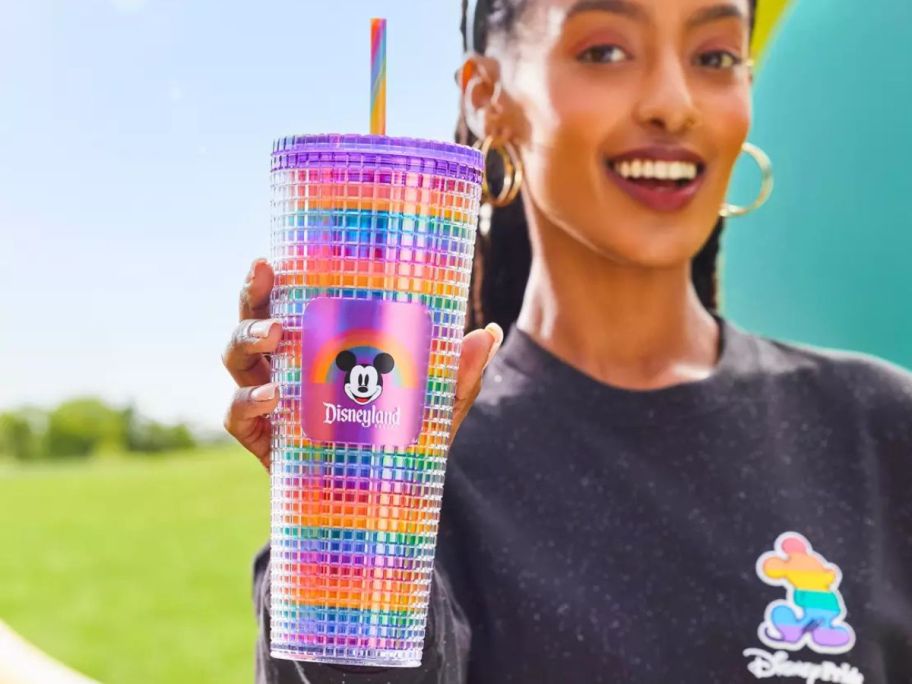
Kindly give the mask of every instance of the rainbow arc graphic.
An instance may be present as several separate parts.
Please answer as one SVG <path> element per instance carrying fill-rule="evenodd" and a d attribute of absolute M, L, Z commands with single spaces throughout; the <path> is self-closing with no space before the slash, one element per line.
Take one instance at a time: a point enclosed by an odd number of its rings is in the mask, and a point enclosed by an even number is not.
<path fill-rule="evenodd" d="M 361 363 L 369 363 L 377 353 L 384 352 L 393 356 L 396 364 L 389 375 L 397 386 L 409 389 L 417 388 L 421 380 L 418 376 L 418 371 L 407 348 L 392 334 L 372 329 L 352 329 L 326 342 L 323 347 L 315 356 L 311 369 L 309 380 L 316 383 L 328 383 L 336 381 L 345 373 L 336 366 L 335 359 L 340 350 L 351 350 Z"/>

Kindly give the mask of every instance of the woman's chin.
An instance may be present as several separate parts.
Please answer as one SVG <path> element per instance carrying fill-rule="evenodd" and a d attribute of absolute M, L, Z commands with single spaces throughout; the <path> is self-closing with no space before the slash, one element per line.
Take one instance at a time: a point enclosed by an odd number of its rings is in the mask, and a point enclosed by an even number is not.
<path fill-rule="evenodd" d="M 601 256 L 617 264 L 652 269 L 669 269 L 688 264 L 696 255 L 710 236 L 703 228 L 697 233 L 683 229 L 680 224 L 672 225 L 667 221 L 664 225 L 652 223 L 637 228 L 629 225 L 624 227 L 624 235 L 608 237 L 601 233 L 592 234 L 589 238 L 583 237 L 584 244 Z"/>

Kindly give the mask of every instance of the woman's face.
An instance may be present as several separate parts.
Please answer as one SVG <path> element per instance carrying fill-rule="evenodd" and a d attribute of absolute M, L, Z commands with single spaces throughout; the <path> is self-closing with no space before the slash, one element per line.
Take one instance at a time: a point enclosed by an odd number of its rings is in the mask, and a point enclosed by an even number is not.
<path fill-rule="evenodd" d="M 530 0 L 511 36 L 500 44 L 492 37 L 492 54 L 498 58 L 504 97 L 503 120 L 526 165 L 526 195 L 539 213 L 593 249 L 619 262 L 659 268 L 689 261 L 708 239 L 722 206 L 732 169 L 748 132 L 751 116 L 748 19 L 749 0 Z"/>

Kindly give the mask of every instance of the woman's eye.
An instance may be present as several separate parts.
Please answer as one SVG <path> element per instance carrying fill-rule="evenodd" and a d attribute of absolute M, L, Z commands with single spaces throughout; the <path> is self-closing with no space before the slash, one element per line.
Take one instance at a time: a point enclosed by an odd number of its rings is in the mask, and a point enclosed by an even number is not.
<path fill-rule="evenodd" d="M 578 55 L 578 60 L 585 63 L 614 63 L 622 61 L 628 58 L 627 54 L 617 45 L 606 44 L 593 46 L 586 49 Z"/>
<path fill-rule="evenodd" d="M 715 69 L 730 69 L 741 64 L 744 60 L 740 57 L 726 50 L 707 51 L 696 58 L 699 65 Z"/>

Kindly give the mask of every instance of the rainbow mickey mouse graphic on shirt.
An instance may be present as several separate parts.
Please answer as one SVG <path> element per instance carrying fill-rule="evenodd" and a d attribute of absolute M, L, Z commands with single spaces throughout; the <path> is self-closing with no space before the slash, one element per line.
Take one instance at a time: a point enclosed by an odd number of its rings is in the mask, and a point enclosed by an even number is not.
<path fill-rule="evenodd" d="M 776 600 L 769 604 L 765 612 L 765 619 L 758 629 L 759 639 L 769 647 L 796 651 L 806 646 L 815 652 L 829 654 L 845 653 L 854 647 L 855 633 L 851 626 L 844 622 L 847 613 L 844 601 L 838 589 L 842 576 L 839 568 L 814 551 L 808 540 L 799 533 L 789 531 L 779 536 L 775 543 L 775 550 L 761 555 L 756 564 L 757 575 L 767 584 L 786 588 L 788 598 Z"/>

